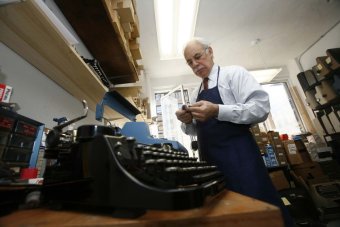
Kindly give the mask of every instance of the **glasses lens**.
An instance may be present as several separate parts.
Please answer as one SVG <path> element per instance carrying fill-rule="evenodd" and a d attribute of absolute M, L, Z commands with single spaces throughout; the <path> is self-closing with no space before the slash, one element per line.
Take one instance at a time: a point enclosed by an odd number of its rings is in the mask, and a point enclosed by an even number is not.
<path fill-rule="evenodd" d="M 206 51 L 206 48 L 199 53 L 197 53 L 193 56 L 193 60 L 190 59 L 190 60 L 187 61 L 187 63 L 190 67 L 191 66 L 193 65 L 193 61 L 194 59 L 196 61 L 200 60 L 203 55 Z"/>

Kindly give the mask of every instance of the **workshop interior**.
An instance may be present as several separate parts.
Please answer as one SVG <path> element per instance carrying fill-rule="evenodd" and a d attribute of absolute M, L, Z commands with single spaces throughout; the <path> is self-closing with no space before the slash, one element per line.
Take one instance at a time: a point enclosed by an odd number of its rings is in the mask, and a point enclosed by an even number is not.
<path fill-rule="evenodd" d="M 0 4 L 0 226 L 94 225 L 129 226 L 223 226 L 284 226 L 279 207 L 235 192 L 226 187 L 227 179 L 217 166 L 205 159 L 201 152 L 197 136 L 185 135 L 175 112 L 192 104 L 192 94 L 203 81 L 193 73 L 183 56 L 184 43 L 194 37 L 206 37 L 214 51 L 214 61 L 221 66 L 239 65 L 245 68 L 269 95 L 270 112 L 265 121 L 249 125 L 249 130 L 258 147 L 264 165 L 277 193 L 297 226 L 318 226 L 327 227 L 340 226 L 340 0 L 292 0 L 282 1 L 248 0 L 244 1 L 226 0 L 2 0 Z"/>

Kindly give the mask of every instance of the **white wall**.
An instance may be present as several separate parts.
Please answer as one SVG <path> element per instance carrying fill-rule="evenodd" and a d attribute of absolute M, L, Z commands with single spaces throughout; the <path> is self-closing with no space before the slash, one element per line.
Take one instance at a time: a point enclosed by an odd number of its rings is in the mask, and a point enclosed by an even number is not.
<path fill-rule="evenodd" d="M 20 114 L 45 124 L 47 128 L 51 128 L 57 124 L 53 122 L 53 118 L 58 117 L 67 117 L 68 119 L 72 119 L 83 114 L 83 107 L 81 102 L 76 99 L 34 67 L 18 55 L 2 43 L 0 43 L 0 83 L 4 83 L 14 88 L 13 91 L 10 102 L 17 103 L 20 108 L 17 112 Z M 75 124 L 76 126 L 84 124 L 99 124 L 101 123 L 95 120 L 95 115 L 93 111 L 89 111 L 87 118 L 84 119 Z"/>
<path fill-rule="evenodd" d="M 57 124 L 53 120 L 53 118 L 67 117 L 70 120 L 83 114 L 83 104 L 54 82 L 47 77 L 41 72 L 2 43 L 0 41 L 0 83 L 5 83 L 13 87 L 13 93 L 11 98 L 11 102 L 17 103 L 20 108 L 17 112 L 20 114 L 40 122 L 44 123 L 46 127 L 51 128 Z M 69 31 L 80 43 L 74 45 L 75 50 L 83 57 L 92 59 L 93 58 L 81 40 L 55 4 L 53 0 L 46 0 L 44 2 L 47 6 L 57 17 Z M 76 127 L 85 124 L 103 124 L 95 120 L 95 114 L 93 111 L 89 110 L 87 117 L 76 123 Z"/>

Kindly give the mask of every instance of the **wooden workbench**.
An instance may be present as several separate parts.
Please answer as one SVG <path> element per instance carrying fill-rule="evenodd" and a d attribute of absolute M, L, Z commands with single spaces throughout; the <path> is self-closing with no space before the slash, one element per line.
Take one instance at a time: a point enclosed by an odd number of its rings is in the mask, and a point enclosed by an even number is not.
<path fill-rule="evenodd" d="M 0 218 L 0 227 L 13 226 L 104 226 L 179 226 L 242 226 L 246 227 L 253 226 L 261 227 L 264 226 L 271 227 L 273 226 L 278 227 L 283 226 L 280 210 L 276 207 L 271 205 L 239 194 L 231 191 L 225 191 L 215 199 L 211 201 L 201 208 L 181 211 L 149 211 L 144 215 L 136 219 L 125 219 L 113 218 L 109 215 L 72 211 L 57 211 L 41 208 L 15 211 L 7 215 Z"/>

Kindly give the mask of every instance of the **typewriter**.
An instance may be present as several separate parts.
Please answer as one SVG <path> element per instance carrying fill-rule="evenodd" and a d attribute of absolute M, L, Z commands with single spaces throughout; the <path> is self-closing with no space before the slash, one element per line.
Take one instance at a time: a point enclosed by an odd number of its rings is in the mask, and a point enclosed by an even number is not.
<path fill-rule="evenodd" d="M 44 174 L 44 182 L 42 194 L 45 202 L 58 206 L 68 204 L 84 205 L 92 207 L 108 209 L 112 210 L 112 215 L 116 217 L 137 217 L 145 213 L 147 209 L 164 210 L 179 210 L 195 208 L 202 206 L 208 201 L 216 197 L 225 187 L 224 178 L 216 167 L 208 163 L 189 156 L 183 149 L 175 149 L 172 143 L 167 143 L 166 140 L 155 141 L 151 144 L 142 143 L 134 137 L 122 134 L 117 128 L 98 125 L 83 125 L 77 128 L 75 139 L 61 131 L 62 129 L 71 123 L 67 122 L 55 127 L 48 135 L 46 140 L 47 146 L 44 156 L 50 164 L 46 168 Z M 84 118 L 85 115 L 76 119 L 78 120 Z"/>

